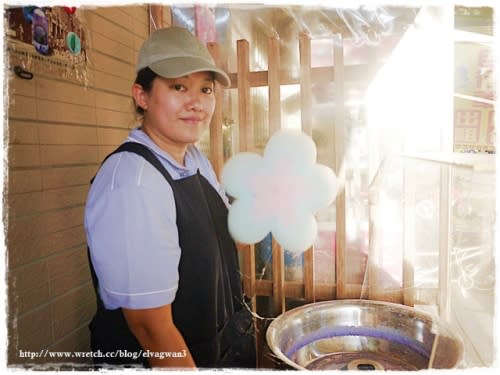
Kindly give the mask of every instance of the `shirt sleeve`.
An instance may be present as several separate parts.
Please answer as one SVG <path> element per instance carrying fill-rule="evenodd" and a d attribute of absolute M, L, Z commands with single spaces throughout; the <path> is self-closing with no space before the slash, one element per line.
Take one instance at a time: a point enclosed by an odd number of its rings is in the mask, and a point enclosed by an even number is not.
<path fill-rule="evenodd" d="M 97 176 L 90 191 L 85 212 L 85 224 L 92 262 L 99 282 L 99 292 L 106 308 L 113 309 L 121 307 L 130 308 L 151 308 L 173 303 L 178 285 L 178 266 L 180 258 L 174 199 L 170 185 L 159 172 L 139 155 L 123 152 L 108 159 Z"/>

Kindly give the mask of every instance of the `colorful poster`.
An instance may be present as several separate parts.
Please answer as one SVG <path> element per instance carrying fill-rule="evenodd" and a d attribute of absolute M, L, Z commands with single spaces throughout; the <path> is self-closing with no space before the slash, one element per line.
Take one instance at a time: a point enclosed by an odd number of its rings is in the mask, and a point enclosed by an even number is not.
<path fill-rule="evenodd" d="M 9 54 L 9 67 L 15 72 L 20 69 L 29 73 L 34 71 L 46 73 L 85 83 L 87 82 L 86 64 L 87 60 L 86 45 L 86 30 L 80 21 L 78 9 L 74 7 L 43 7 L 28 6 L 24 7 L 6 7 L 5 12 L 5 25 L 6 47 Z"/>
<path fill-rule="evenodd" d="M 455 46 L 455 90 L 454 123 L 454 152 L 495 152 L 495 138 L 494 107 L 495 95 L 494 68 L 495 64 L 492 47 L 485 43 L 457 42 Z"/>

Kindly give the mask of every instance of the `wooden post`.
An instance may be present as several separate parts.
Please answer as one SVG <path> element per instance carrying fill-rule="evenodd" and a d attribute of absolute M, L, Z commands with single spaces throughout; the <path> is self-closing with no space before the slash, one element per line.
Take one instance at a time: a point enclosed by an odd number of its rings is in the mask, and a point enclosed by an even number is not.
<path fill-rule="evenodd" d="M 223 112 L 222 105 L 223 97 L 222 88 L 217 82 L 217 86 L 215 90 L 216 104 L 214 113 L 210 125 L 210 159 L 215 172 L 219 179 L 224 162 L 223 149 Z M 217 66 L 220 66 L 219 48 L 217 43 L 209 42 L 211 43 L 207 43 L 207 47 Z"/>
<path fill-rule="evenodd" d="M 269 137 L 281 128 L 281 94 L 280 71 L 280 54 L 279 37 L 275 35 L 268 38 L 268 70 L 267 74 L 269 109 L 268 115 L 269 131 Z M 283 249 L 279 243 L 272 237 L 272 315 L 275 316 L 279 315 L 285 311 L 285 291 L 284 268 L 284 254 Z M 263 349 L 262 364 L 273 365 L 269 360 L 269 354 Z M 266 349 L 264 330 L 258 334 L 258 336 Z M 262 326 L 263 330 L 266 327 Z"/>
<path fill-rule="evenodd" d="M 279 39 L 277 36 L 273 36 L 268 39 L 268 77 L 269 109 L 269 130 L 270 136 L 281 128 L 281 115 L 280 72 L 280 60 Z M 272 269 L 273 291 L 273 311 L 275 315 L 279 315 L 285 311 L 284 274 L 284 251 L 281 245 L 272 238 Z"/>
<path fill-rule="evenodd" d="M 237 77 L 238 93 L 239 125 L 239 152 L 250 151 L 253 147 L 253 129 L 251 125 L 250 98 L 249 73 L 249 45 L 247 40 L 237 40 L 237 61 L 238 73 Z M 255 297 L 255 250 L 253 245 L 247 245 L 243 247 L 243 272 L 244 270 L 243 281 L 245 294 L 250 297 Z"/>
<path fill-rule="evenodd" d="M 300 79 L 301 107 L 301 116 L 302 130 L 311 137 L 312 133 L 312 96 L 311 63 L 311 40 L 309 35 L 305 33 L 301 33 L 299 37 L 300 70 L 301 74 Z M 307 302 L 315 302 L 315 291 L 314 276 L 315 272 L 314 257 L 314 253 L 313 246 L 304 253 L 303 275 L 304 289 L 304 295 Z"/>
<path fill-rule="evenodd" d="M 337 176 L 341 179 L 343 158 L 345 152 L 344 115 L 344 64 L 343 45 L 342 34 L 337 34 L 334 38 L 334 89 L 334 100 L 335 108 L 334 112 L 335 150 L 335 164 Z M 345 216 L 346 212 L 345 205 L 345 188 L 336 196 L 336 255 L 335 253 L 336 266 L 337 298 L 341 299 L 347 297 L 346 285 L 345 262 Z"/>
<path fill-rule="evenodd" d="M 268 41 L 268 83 L 269 105 L 269 135 L 272 136 L 277 130 L 281 129 L 281 101 L 280 68 L 280 59 L 279 38 L 276 36 L 271 36 Z"/>
<path fill-rule="evenodd" d="M 238 98 L 238 117 L 239 121 L 238 125 L 239 131 L 239 151 L 253 151 L 254 145 L 254 137 L 251 119 L 250 94 L 250 83 L 249 60 L 249 44 L 247 40 L 237 40 L 237 66 L 238 72 L 237 76 Z"/>
<path fill-rule="evenodd" d="M 222 102 L 223 98 L 222 93 L 223 88 L 216 82 L 215 95 L 215 110 L 210 123 L 210 161 L 218 178 L 219 178 L 224 164 L 223 135 L 222 130 Z M 217 43 L 213 43 L 207 43 L 207 47 L 215 62 L 215 65 L 220 66 L 219 47 Z"/>
<path fill-rule="evenodd" d="M 272 238 L 272 269 L 273 291 L 273 311 L 274 315 L 279 315 L 285 311 L 285 296 L 284 287 L 285 283 L 284 276 L 285 271 L 284 258 L 284 251 L 281 245 Z"/>
<path fill-rule="evenodd" d="M 253 150 L 254 146 L 253 128 L 251 124 L 250 98 L 249 43 L 245 40 L 237 40 L 237 79 L 238 101 L 239 149 L 240 152 Z M 242 245 L 241 247 L 243 258 L 243 287 L 245 295 L 251 299 L 253 312 L 256 313 L 256 282 L 255 259 L 255 249 L 254 245 Z M 254 317 L 254 323 L 257 329 L 255 342 L 257 357 L 257 366 L 259 365 L 261 356 L 260 339 L 260 324 Z"/>
<path fill-rule="evenodd" d="M 311 75 L 311 43 L 310 36 L 304 32 L 299 35 L 300 72 L 300 86 L 301 108 L 301 120 L 302 130 L 308 135 L 312 135 L 312 98 Z"/>
<path fill-rule="evenodd" d="M 315 302 L 316 298 L 316 291 L 314 279 L 315 272 L 314 253 L 313 246 L 304 253 L 304 295 L 306 302 Z"/>

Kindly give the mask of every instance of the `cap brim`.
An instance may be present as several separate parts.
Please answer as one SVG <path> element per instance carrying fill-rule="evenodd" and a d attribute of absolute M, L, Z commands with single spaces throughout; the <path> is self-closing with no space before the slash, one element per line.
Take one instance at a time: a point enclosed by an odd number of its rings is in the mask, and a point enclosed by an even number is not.
<path fill-rule="evenodd" d="M 167 78 L 176 78 L 188 75 L 193 73 L 205 71 L 213 72 L 215 76 L 215 80 L 220 83 L 224 87 L 229 87 L 231 83 L 228 75 L 222 70 L 214 66 L 213 64 L 206 60 L 194 57 L 180 57 L 176 58 L 171 58 L 159 61 L 149 65 L 149 68 L 158 75 Z"/>

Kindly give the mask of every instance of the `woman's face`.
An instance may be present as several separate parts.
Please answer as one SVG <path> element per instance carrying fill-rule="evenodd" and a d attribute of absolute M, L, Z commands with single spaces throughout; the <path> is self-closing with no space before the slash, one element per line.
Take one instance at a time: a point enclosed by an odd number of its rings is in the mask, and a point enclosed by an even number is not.
<path fill-rule="evenodd" d="M 144 109 L 144 116 L 143 127 L 146 132 L 157 144 L 168 152 L 171 147 L 183 149 L 189 144 L 197 142 L 210 123 L 215 107 L 214 80 L 211 72 L 198 72 L 183 77 L 172 79 L 160 77 L 155 78 L 150 92 L 141 91 L 139 98 L 136 97 L 136 103 Z"/>

